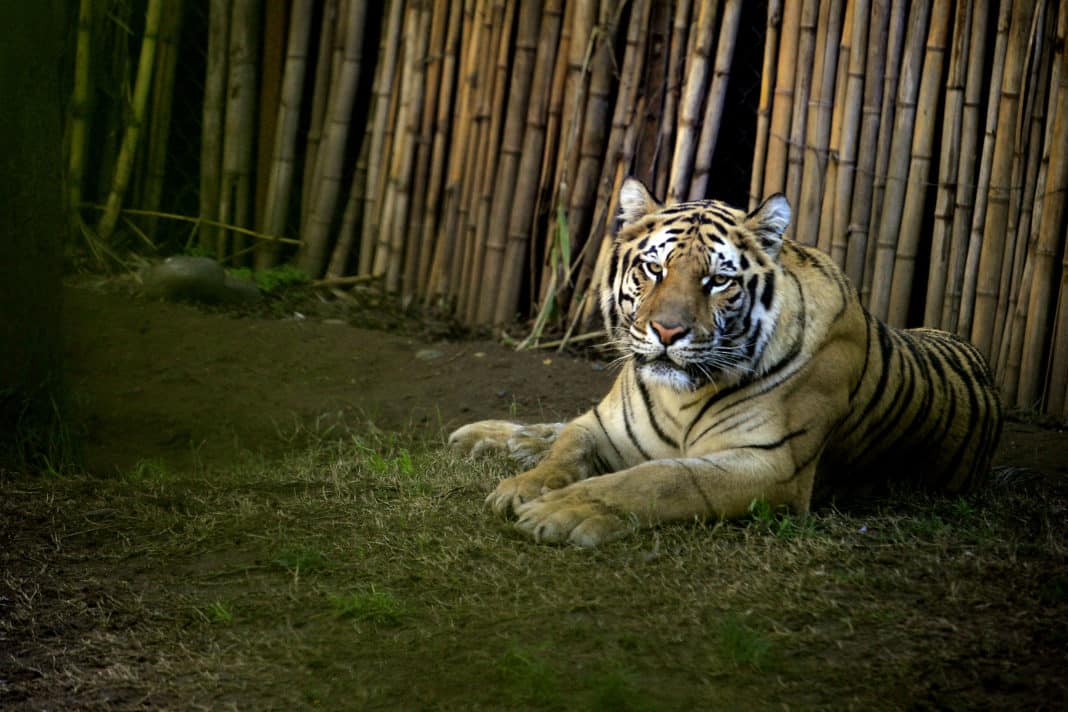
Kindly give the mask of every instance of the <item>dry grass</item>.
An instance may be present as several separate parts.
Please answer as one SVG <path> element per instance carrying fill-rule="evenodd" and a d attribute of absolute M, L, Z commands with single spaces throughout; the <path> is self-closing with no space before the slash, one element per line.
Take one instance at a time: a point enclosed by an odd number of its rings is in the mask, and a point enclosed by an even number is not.
<path fill-rule="evenodd" d="M 1068 641 L 1065 492 L 1054 483 L 1017 479 L 980 497 L 951 500 L 908 497 L 891 508 L 885 500 L 845 514 L 829 508 L 803 521 L 759 509 L 747 523 L 663 526 L 595 551 L 532 545 L 482 510 L 482 499 L 508 465 L 499 461 L 461 462 L 432 444 L 370 430 L 345 440 L 308 437 L 285 458 L 268 460 L 248 454 L 237 466 L 176 471 L 153 461 L 115 478 L 0 476 L 0 708 L 149 708 L 658 709 L 764 707 L 1057 707 L 1065 701 L 1063 652 Z"/>

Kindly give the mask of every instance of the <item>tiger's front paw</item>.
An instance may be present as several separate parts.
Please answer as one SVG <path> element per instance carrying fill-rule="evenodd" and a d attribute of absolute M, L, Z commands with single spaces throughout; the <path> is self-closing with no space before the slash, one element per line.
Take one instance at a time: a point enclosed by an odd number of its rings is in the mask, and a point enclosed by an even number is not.
<path fill-rule="evenodd" d="M 566 486 L 575 479 L 552 468 L 544 467 L 537 467 L 519 475 L 501 480 L 497 487 L 486 499 L 486 503 L 497 515 L 505 517 L 514 512 L 522 505 L 538 498 L 554 490 Z"/>
<path fill-rule="evenodd" d="M 517 519 L 516 529 L 532 538 L 539 543 L 562 543 L 567 542 L 586 548 L 595 547 L 621 537 L 636 529 L 636 524 L 614 512 L 602 502 L 591 496 L 585 481 L 548 493 L 537 499 L 524 503 L 516 508 Z"/>
<path fill-rule="evenodd" d="M 471 457 L 477 457 L 492 452 L 500 452 L 507 453 L 509 439 L 524 426 L 518 424 L 501 420 L 483 420 L 466 425 L 454 431 L 450 434 L 448 442 L 450 447 L 464 456 Z"/>

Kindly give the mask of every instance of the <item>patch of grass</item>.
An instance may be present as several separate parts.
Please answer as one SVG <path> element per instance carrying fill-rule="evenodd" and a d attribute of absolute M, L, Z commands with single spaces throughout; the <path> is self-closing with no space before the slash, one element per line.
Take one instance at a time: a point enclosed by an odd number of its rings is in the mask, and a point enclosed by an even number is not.
<path fill-rule="evenodd" d="M 328 600 L 337 617 L 357 621 L 364 621 L 378 624 L 395 626 L 400 624 L 408 612 L 400 601 L 389 592 L 376 590 L 373 586 L 365 591 L 359 591 L 338 595 L 331 595 Z"/>
<path fill-rule="evenodd" d="M 764 635 L 750 627 L 737 616 L 728 615 L 714 625 L 713 635 L 716 641 L 717 659 L 722 663 L 735 668 L 749 668 L 759 672 L 767 671 L 771 662 L 772 644 Z"/>
<path fill-rule="evenodd" d="M 794 517 L 784 508 L 773 508 L 765 499 L 756 499 L 749 506 L 752 525 L 780 539 L 790 539 L 803 538 L 810 535 L 814 532 L 813 518 L 806 516 Z"/>
<path fill-rule="evenodd" d="M 559 673 L 549 661 L 547 654 L 549 646 L 545 644 L 535 648 L 529 648 L 513 643 L 496 663 L 497 671 L 510 702 L 514 703 L 536 703 L 550 708 L 559 706 L 563 703 L 562 685 Z"/>
<path fill-rule="evenodd" d="M 196 611 L 201 618 L 209 623 L 216 624 L 223 624 L 227 625 L 232 623 L 234 619 L 234 612 L 231 604 L 220 601 L 213 601 L 205 606 L 196 608 Z"/>
<path fill-rule="evenodd" d="M 606 712 L 635 712 L 656 710 L 657 706 L 648 695 L 642 691 L 633 671 L 618 661 L 608 661 L 599 673 L 591 677 L 588 709 Z"/>
<path fill-rule="evenodd" d="M 310 279 L 306 273 L 299 269 L 290 265 L 280 265 L 267 270 L 255 271 L 248 268 L 236 268 L 228 270 L 234 277 L 255 283 L 262 292 L 269 294 L 277 292 L 283 289 L 308 283 Z"/>
<path fill-rule="evenodd" d="M 275 566 L 297 575 L 326 570 L 330 569 L 330 562 L 327 556 L 320 550 L 308 547 L 284 548 L 270 563 Z"/>

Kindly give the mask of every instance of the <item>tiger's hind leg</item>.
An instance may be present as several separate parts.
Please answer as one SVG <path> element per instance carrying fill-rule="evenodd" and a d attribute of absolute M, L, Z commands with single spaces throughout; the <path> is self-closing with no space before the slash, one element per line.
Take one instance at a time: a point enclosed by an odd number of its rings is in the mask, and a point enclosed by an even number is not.
<path fill-rule="evenodd" d="M 485 420 L 466 425 L 454 431 L 449 437 L 449 446 L 466 457 L 477 457 L 493 452 L 502 452 L 525 468 L 530 469 L 545 457 L 565 423 L 547 423 L 526 425 L 500 420 Z"/>

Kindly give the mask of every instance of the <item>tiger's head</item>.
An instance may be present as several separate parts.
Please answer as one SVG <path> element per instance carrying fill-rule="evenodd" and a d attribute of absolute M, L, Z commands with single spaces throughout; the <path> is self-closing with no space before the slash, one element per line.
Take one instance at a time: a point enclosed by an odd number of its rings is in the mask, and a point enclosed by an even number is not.
<path fill-rule="evenodd" d="M 782 304 L 783 273 L 778 258 L 791 213 L 786 197 L 777 193 L 749 214 L 718 201 L 706 200 L 665 206 L 655 200 L 643 183 L 629 177 L 622 185 L 619 198 L 621 224 L 614 241 L 612 258 L 602 292 L 601 307 L 610 336 L 627 357 L 633 358 L 644 377 L 684 392 L 712 383 L 728 385 L 753 372 L 773 332 Z"/>

